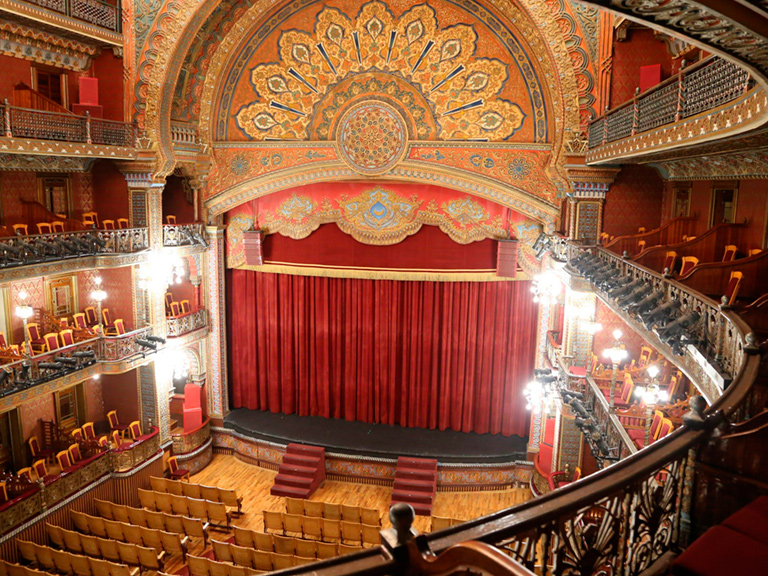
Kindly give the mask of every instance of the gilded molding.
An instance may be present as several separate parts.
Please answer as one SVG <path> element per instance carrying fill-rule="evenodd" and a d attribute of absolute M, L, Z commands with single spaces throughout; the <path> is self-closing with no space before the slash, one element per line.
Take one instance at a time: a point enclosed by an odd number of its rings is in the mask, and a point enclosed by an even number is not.
<path fill-rule="evenodd" d="M 61 68 L 81 72 L 89 69 L 93 59 L 101 50 L 95 45 L 56 35 L 50 32 L 28 27 L 19 22 L 5 21 L 0 21 L 0 53 L 13 57 L 29 60 L 42 64 L 55 66 Z"/>
<path fill-rule="evenodd" d="M 94 159 L 131 160 L 137 159 L 137 152 L 135 148 L 68 142 L 0 137 L 0 152 L 4 152 L 0 158 L 3 164 L 10 162 L 7 158 L 12 155 L 18 154 L 27 155 L 58 155 Z M 17 168 L 4 168 L 8 170 Z M 44 163 L 45 159 L 40 161 Z"/>
<path fill-rule="evenodd" d="M 666 180 L 673 181 L 740 179 L 768 179 L 768 148 L 743 152 L 718 155 L 693 157 L 663 162 L 659 165 L 666 173 Z"/>

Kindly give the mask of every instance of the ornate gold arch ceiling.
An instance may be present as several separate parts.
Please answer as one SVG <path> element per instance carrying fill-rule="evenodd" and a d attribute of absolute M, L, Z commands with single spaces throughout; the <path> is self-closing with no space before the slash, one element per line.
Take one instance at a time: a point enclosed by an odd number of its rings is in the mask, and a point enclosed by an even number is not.
<path fill-rule="evenodd" d="M 214 147 L 209 195 L 231 203 L 235 187 L 239 201 L 243 198 L 243 181 L 280 188 L 291 181 L 291 167 L 316 162 L 318 169 L 334 168 L 332 179 L 377 175 L 400 180 L 431 180 L 456 189 L 478 192 L 550 224 L 557 220 L 558 204 L 568 185 L 563 177 L 564 137 L 579 134 L 581 112 L 588 107 L 592 81 L 576 74 L 588 71 L 595 30 L 589 40 L 580 39 L 590 17 L 596 24 L 596 12 L 581 11 L 576 25 L 572 7 L 563 0 L 488 1 L 485 6 L 474 1 L 430 0 L 424 4 L 295 0 L 268 11 L 266 1 L 205 3 L 197 7 L 170 0 L 154 14 L 155 25 L 135 42 L 141 57 L 138 67 L 137 116 L 160 147 L 159 177 L 173 167 L 173 154 L 168 135 L 171 116 L 199 122 L 202 135 Z M 342 128 L 351 133 L 374 124 L 386 133 L 402 133 L 402 142 L 361 152 L 340 142 Z M 393 170 L 359 170 L 382 154 L 391 154 Z M 282 141 L 283 150 L 275 150 L 273 140 Z"/>

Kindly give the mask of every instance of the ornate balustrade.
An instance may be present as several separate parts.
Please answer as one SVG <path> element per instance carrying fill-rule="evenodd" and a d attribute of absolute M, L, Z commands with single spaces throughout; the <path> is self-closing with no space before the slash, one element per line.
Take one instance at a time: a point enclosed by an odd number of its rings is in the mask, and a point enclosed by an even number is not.
<path fill-rule="evenodd" d="M 44 262 L 52 262 L 65 259 L 112 254 L 129 254 L 148 249 L 148 232 L 146 228 L 132 228 L 113 230 L 92 230 L 21 236 L 0 237 L 0 269 Z"/>
<path fill-rule="evenodd" d="M 159 428 L 153 427 L 149 434 L 144 435 L 129 443 L 124 443 L 118 448 L 112 449 L 113 457 L 112 470 L 118 472 L 122 472 L 133 468 L 157 454 L 160 449 L 160 443 Z"/>
<path fill-rule="evenodd" d="M 590 374 L 584 380 L 583 393 L 585 397 L 584 403 L 596 425 L 598 431 L 607 444 L 610 451 L 609 458 L 597 459 L 598 466 L 602 468 L 606 462 L 622 460 L 638 451 L 616 414 L 610 407 L 607 399 Z M 588 441 L 593 442 L 594 438 L 588 438 Z"/>
<path fill-rule="evenodd" d="M 25 0 L 26 2 L 40 6 L 79 20 L 101 27 L 114 32 L 121 32 L 121 13 L 119 0 L 111 4 L 100 0 Z"/>
<path fill-rule="evenodd" d="M 562 346 L 556 341 L 559 334 L 557 331 L 547 331 L 546 348 L 546 355 L 552 367 L 557 367 L 559 363 Z"/>
<path fill-rule="evenodd" d="M 593 162 L 628 156 L 634 153 L 648 153 L 650 148 L 658 150 L 662 147 L 677 145 L 683 141 L 707 137 L 716 132 L 727 132 L 744 124 L 758 122 L 765 98 L 747 71 L 736 64 L 714 56 L 684 68 L 681 72 L 617 107 L 591 122 L 589 129 L 588 161 Z M 705 131 L 700 116 L 706 117 L 709 113 L 722 115 L 722 121 L 709 120 L 713 125 Z M 674 125 L 680 129 L 668 133 L 659 131 L 671 130 Z"/>
<path fill-rule="evenodd" d="M 167 337 L 178 337 L 202 328 L 207 327 L 207 314 L 206 309 L 202 308 L 198 310 L 174 317 L 166 318 Z"/>
<path fill-rule="evenodd" d="M 134 124 L 72 114 L 16 107 L 9 104 L 6 99 L 3 109 L 4 136 L 8 138 L 22 138 L 71 142 L 110 146 L 135 147 L 136 133 Z"/>
<path fill-rule="evenodd" d="M 204 444 L 211 436 L 210 423 L 210 419 L 207 417 L 201 426 L 191 431 L 172 435 L 173 451 L 173 455 L 187 454 L 195 450 Z"/>
<path fill-rule="evenodd" d="M 187 123 L 171 121 L 171 140 L 173 144 L 182 147 L 196 147 L 200 144 L 197 126 Z"/>
<path fill-rule="evenodd" d="M 1 380 L 0 387 L 0 397 L 4 397 L 81 371 L 93 365 L 98 359 L 99 338 L 92 338 L 48 352 L 21 359 L 3 365 L 0 371 Z M 57 357 L 67 359 L 65 363 L 57 361 Z"/>
<path fill-rule="evenodd" d="M 203 246 L 208 246 L 204 236 L 203 224 L 199 223 L 191 224 L 163 225 L 163 246 L 170 247 L 196 245 Z"/>
<path fill-rule="evenodd" d="M 152 335 L 152 327 L 146 327 L 132 331 L 120 336 L 109 336 L 100 339 L 98 357 L 101 362 L 119 362 L 133 357 L 139 355 L 145 355 L 155 352 L 151 349 L 140 345 L 136 340 L 143 340 Z"/>

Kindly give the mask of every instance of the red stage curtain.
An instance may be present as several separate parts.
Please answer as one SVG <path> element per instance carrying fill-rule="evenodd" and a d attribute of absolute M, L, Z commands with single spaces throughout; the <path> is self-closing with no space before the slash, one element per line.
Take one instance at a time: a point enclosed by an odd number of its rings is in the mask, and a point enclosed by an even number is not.
<path fill-rule="evenodd" d="M 536 310 L 530 291 L 530 282 L 437 282 L 391 281 L 311 277 L 230 270 L 228 283 L 229 369 L 233 407 L 444 430 L 524 436 L 527 432 L 525 402 L 521 392 L 533 374 L 535 351 Z"/>

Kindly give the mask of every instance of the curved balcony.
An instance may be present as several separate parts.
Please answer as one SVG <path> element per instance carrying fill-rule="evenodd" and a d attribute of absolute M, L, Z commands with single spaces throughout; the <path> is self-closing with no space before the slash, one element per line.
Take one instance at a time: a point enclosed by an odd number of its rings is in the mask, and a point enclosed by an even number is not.
<path fill-rule="evenodd" d="M 593 164 L 613 162 L 732 136 L 757 127 L 765 122 L 768 97 L 746 70 L 735 64 L 717 57 L 711 57 L 690 66 L 656 86 L 635 96 L 632 100 L 612 109 L 590 123 L 587 162 Z"/>
<path fill-rule="evenodd" d="M 200 223 L 192 224 L 167 224 L 163 226 L 163 247 L 193 246 L 206 247 L 208 244 L 204 235 L 204 225 Z"/>

